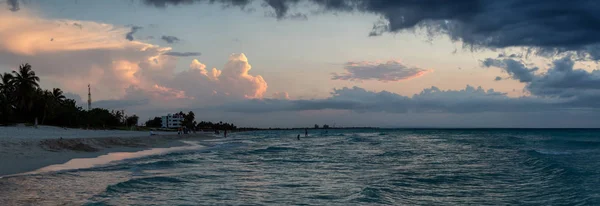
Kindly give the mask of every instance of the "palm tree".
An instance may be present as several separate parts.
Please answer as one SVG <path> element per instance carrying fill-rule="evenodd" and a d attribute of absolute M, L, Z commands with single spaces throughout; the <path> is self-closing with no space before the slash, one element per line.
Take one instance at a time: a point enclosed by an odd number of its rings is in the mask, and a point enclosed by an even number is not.
<path fill-rule="evenodd" d="M 42 90 L 38 88 L 36 92 L 36 97 L 40 103 L 43 111 L 42 114 L 41 124 L 45 124 L 45 120 L 48 115 L 48 114 L 52 114 L 55 109 L 55 105 L 56 105 L 53 93 L 47 90 Z"/>
<path fill-rule="evenodd" d="M 14 77 L 9 73 L 3 73 L 5 74 L 0 74 L 0 80 L 1 78 L 0 87 L 0 91 L 3 92 L 8 91 L 6 90 L 12 89 L 12 82 Z"/>
<path fill-rule="evenodd" d="M 14 109 L 13 100 L 13 95 L 14 89 L 13 84 L 12 82 L 14 77 L 9 73 L 0 74 L 0 123 L 8 123 L 8 120 L 12 118 L 9 117 L 12 115 L 12 110 Z"/>
<path fill-rule="evenodd" d="M 66 98 L 63 93 L 63 91 L 59 88 L 53 88 L 52 93 L 53 98 L 56 103 L 62 104 L 63 102 Z"/>
<path fill-rule="evenodd" d="M 3 73 L 5 74 L 0 74 L 0 95 L 5 95 L 7 99 L 13 96 L 14 87 L 13 82 L 14 77 L 9 73 Z"/>
<path fill-rule="evenodd" d="M 19 71 L 11 71 L 14 75 L 14 85 L 21 89 L 27 89 L 31 90 L 40 87 L 38 83 L 40 80 L 38 76 L 36 76 L 35 72 L 31 69 L 31 65 L 27 64 L 23 64 L 19 66 Z"/>
<path fill-rule="evenodd" d="M 43 108 L 43 115 L 41 120 L 41 124 L 44 124 L 46 119 L 48 118 L 52 119 L 55 115 L 57 109 L 59 109 L 61 105 L 65 102 L 66 97 L 63 95 L 63 91 L 59 88 L 54 88 L 51 92 L 47 90 L 42 91 L 39 89 L 40 91 L 36 93 Z"/>
<path fill-rule="evenodd" d="M 22 111 L 28 113 L 30 112 L 32 105 L 31 97 L 35 89 L 39 88 L 39 84 L 37 83 L 41 80 L 39 78 L 31 68 L 31 65 L 27 64 L 23 64 L 19 66 L 19 71 L 14 71 L 12 72 L 14 76 L 13 80 L 11 81 L 14 86 L 16 90 L 16 94 L 19 101 L 19 106 Z"/>

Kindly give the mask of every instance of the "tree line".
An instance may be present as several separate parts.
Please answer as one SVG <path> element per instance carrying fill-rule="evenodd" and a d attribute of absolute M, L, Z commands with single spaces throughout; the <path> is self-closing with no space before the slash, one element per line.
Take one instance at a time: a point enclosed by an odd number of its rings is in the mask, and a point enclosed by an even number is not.
<path fill-rule="evenodd" d="M 325 124 L 320 128 L 325 129 L 329 129 L 331 127 L 329 125 Z M 319 129 L 320 127 L 318 126 L 320 125 L 316 124 L 314 125 L 314 129 Z"/>
<path fill-rule="evenodd" d="M 221 122 L 215 123 L 208 121 L 195 122 L 195 115 L 191 110 L 187 114 L 181 111 L 175 114 L 183 116 L 182 126 L 196 131 L 201 130 L 236 130 L 238 127 L 231 123 Z M 151 127 L 158 128 L 162 127 L 162 117 L 156 117 L 145 122 L 145 127 Z"/>
<path fill-rule="evenodd" d="M 66 98 L 63 92 L 60 88 L 54 88 L 50 90 L 41 89 L 39 85 L 40 79 L 32 69 L 31 65 L 27 64 L 21 64 L 17 71 L 0 74 L 0 124 L 5 125 L 9 125 L 17 123 L 33 123 L 37 120 L 39 124 L 67 127 L 113 128 L 125 126 L 132 126 L 137 125 L 139 117 L 135 115 L 127 116 L 124 111 L 111 111 L 101 108 L 95 108 L 88 111 L 78 106 L 75 100 Z"/>

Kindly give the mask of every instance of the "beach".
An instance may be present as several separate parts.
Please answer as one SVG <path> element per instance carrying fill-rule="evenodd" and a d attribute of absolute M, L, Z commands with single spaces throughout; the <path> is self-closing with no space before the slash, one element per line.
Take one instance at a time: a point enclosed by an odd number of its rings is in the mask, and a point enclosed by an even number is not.
<path fill-rule="evenodd" d="M 51 165 L 61 164 L 77 158 L 91 158 L 115 152 L 134 152 L 156 148 L 163 148 L 178 147 L 188 145 L 181 140 L 201 140 L 215 138 L 217 137 L 204 133 L 180 135 L 174 132 L 154 132 L 152 137 L 148 131 L 97 130 L 89 130 L 65 128 L 48 126 L 29 127 L 21 126 L 13 126 L 11 127 L 0 127 L 0 177 L 3 176 L 29 172 Z"/>

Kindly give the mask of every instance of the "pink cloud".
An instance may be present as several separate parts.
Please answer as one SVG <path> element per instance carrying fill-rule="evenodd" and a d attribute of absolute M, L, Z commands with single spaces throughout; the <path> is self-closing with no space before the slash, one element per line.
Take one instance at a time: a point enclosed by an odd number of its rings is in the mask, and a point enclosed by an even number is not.
<path fill-rule="evenodd" d="M 126 27 L 117 26 L 95 22 L 57 19 L 43 19 L 28 11 L 24 11 L 16 13 L 0 10 L 0 63 L 13 68 L 26 62 L 31 64 L 36 72 L 42 79 L 42 84 L 51 83 L 68 91 L 79 93 L 84 93 L 88 84 L 92 84 L 94 88 L 94 96 L 96 100 L 121 98 L 125 93 L 125 88 L 131 85 L 138 85 L 144 88 L 151 88 L 154 84 L 139 78 L 135 75 L 144 67 L 154 68 L 158 70 L 169 71 L 168 66 L 175 65 L 176 58 L 161 55 L 162 53 L 170 51 L 171 48 L 158 46 L 137 41 L 127 41 L 124 37 L 128 30 Z"/>
<path fill-rule="evenodd" d="M 206 69 L 206 66 L 196 59 L 193 60 L 188 70 L 176 74 L 173 79 L 168 85 L 188 91 L 194 96 L 203 96 L 211 94 L 221 94 L 235 98 L 262 98 L 268 87 L 267 82 L 259 75 L 255 75 L 249 74 L 251 67 L 246 56 L 243 54 L 232 54 L 222 70 L 214 68 L 210 71 Z"/>
<path fill-rule="evenodd" d="M 275 92 L 275 94 L 274 92 L 272 96 L 273 98 L 274 99 L 280 99 L 289 100 L 290 98 L 288 93 L 286 92 Z"/>
<path fill-rule="evenodd" d="M 384 63 L 376 62 L 369 62 L 365 61 L 359 62 L 347 62 L 343 68 L 347 71 L 339 74 L 337 73 L 332 73 L 332 80 L 348 80 L 352 81 L 375 80 L 384 82 L 408 80 L 422 76 L 432 71 L 433 70 L 414 67 L 409 67 L 397 60 L 393 60 Z"/>
<path fill-rule="evenodd" d="M 151 90 L 149 91 L 153 93 L 155 93 L 154 94 L 156 98 L 162 98 L 166 100 L 171 99 L 194 99 L 194 97 L 189 97 L 187 96 L 185 91 L 175 89 L 157 85 L 155 84 Z"/>
<path fill-rule="evenodd" d="M 262 76 L 250 74 L 251 67 L 245 54 L 232 54 L 221 70 L 214 68 L 208 71 L 205 65 L 196 59 L 191 62 L 189 69 L 181 72 L 175 72 L 178 56 L 164 55 L 172 50 L 168 47 L 161 47 L 136 40 L 128 41 L 124 36 L 131 30 L 124 26 L 118 26 L 96 22 L 41 18 L 28 11 L 17 12 L 0 11 L 0 63 L 11 68 L 26 62 L 32 64 L 33 68 L 42 80 L 41 84 L 61 87 L 66 91 L 76 93 L 82 96 L 87 95 L 87 84 L 92 84 L 94 101 L 108 100 L 112 101 L 133 99 L 138 100 L 146 100 L 151 105 L 187 105 L 201 102 L 222 101 L 223 99 L 214 98 L 208 99 L 203 97 L 221 95 L 231 99 L 262 98 L 268 87 Z"/>

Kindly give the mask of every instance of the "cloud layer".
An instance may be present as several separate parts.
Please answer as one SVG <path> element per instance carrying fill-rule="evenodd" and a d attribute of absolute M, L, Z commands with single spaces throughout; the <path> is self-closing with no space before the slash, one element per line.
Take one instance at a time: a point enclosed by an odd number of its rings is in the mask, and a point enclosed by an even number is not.
<path fill-rule="evenodd" d="M 370 80 L 374 80 L 386 82 L 391 81 L 398 81 L 410 79 L 418 77 L 432 71 L 415 67 L 408 67 L 398 61 L 389 61 L 385 63 L 367 62 L 349 62 L 345 64 L 344 68 L 346 72 L 341 74 L 335 73 L 332 74 L 332 80 L 348 80 L 355 81 Z"/>
<path fill-rule="evenodd" d="M 120 107 L 182 107 L 193 104 L 210 103 L 207 97 L 227 99 L 262 98 L 267 89 L 267 82 L 259 75 L 249 74 L 251 67 L 246 56 L 242 54 L 233 54 L 221 70 L 214 69 L 207 71 L 205 65 L 194 59 L 189 69 L 181 72 L 174 72 L 179 56 L 200 56 L 198 52 L 174 52 L 169 48 L 123 38 L 136 29 L 88 21 L 58 20 L 42 19 L 24 11 L 16 12 L 1 10 L 0 15 L 0 52 L 0 64 L 14 69 L 17 65 L 28 62 L 42 79 L 42 85 L 49 84 L 63 88 L 67 92 L 87 94 L 87 84 L 91 84 L 95 106 Z"/>
<path fill-rule="evenodd" d="M 595 107 L 600 105 L 596 100 L 600 100 L 600 70 L 594 70 L 590 72 L 583 69 L 578 69 L 574 68 L 575 63 L 572 56 L 567 56 L 554 60 L 550 68 L 544 74 L 534 74 L 539 69 L 536 67 L 529 68 L 524 63 L 511 59 L 485 59 L 483 65 L 487 67 L 495 67 L 500 68 L 508 73 L 511 78 L 526 83 L 525 89 L 533 95 L 541 97 L 560 98 L 565 98 L 583 107 Z"/>
<path fill-rule="evenodd" d="M 491 0 L 462 0 L 458 1 L 432 0 L 416 1 L 410 0 L 266 0 L 144 0 L 145 4 L 163 8 L 169 5 L 184 5 L 194 3 L 218 3 L 227 6 L 237 6 L 245 8 L 254 2 L 258 2 L 267 7 L 273 9 L 276 18 L 284 19 L 291 15 L 289 10 L 302 7 L 302 3 L 309 3 L 317 6 L 321 12 L 362 12 L 381 16 L 384 21 L 375 23 L 370 35 L 375 36 L 388 32 L 408 31 L 417 28 L 426 28 L 428 35 L 444 35 L 473 47 L 497 48 L 518 47 L 529 47 L 534 49 L 540 54 L 552 54 L 573 51 L 593 59 L 600 59 L 600 23 L 597 10 L 600 10 L 600 5 L 594 1 L 582 0 L 575 0 L 567 2 L 559 0 L 534 0 L 530 1 L 512 0 L 501 1 Z"/>
<path fill-rule="evenodd" d="M 504 93 L 497 92 L 492 89 L 486 90 L 480 87 L 474 87 L 467 85 L 463 90 L 442 90 L 436 87 L 427 88 L 418 94 L 409 97 L 386 91 L 376 92 L 357 87 L 337 89 L 333 90 L 331 97 L 323 99 L 303 100 L 259 99 L 248 100 L 242 103 L 234 103 L 220 106 L 219 109 L 231 112 L 256 113 L 286 111 L 327 110 L 348 110 L 358 112 L 412 113 L 468 113 L 491 112 L 529 112 L 559 110 L 568 109 L 568 101 L 557 99 L 545 99 L 533 97 L 510 98 Z"/>
<path fill-rule="evenodd" d="M 175 75 L 172 80 L 165 84 L 166 85 L 175 88 L 180 88 L 186 91 L 191 95 L 200 98 L 204 98 L 212 95 L 225 96 L 231 98 L 262 98 L 267 89 L 267 82 L 259 75 L 256 76 L 249 74 L 251 67 L 245 54 L 234 54 L 229 57 L 228 61 L 224 66 L 222 70 L 215 69 L 207 70 L 205 65 L 196 59 L 190 64 L 190 68 Z"/>

